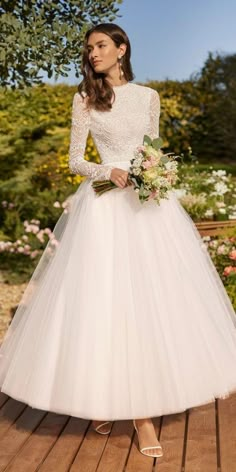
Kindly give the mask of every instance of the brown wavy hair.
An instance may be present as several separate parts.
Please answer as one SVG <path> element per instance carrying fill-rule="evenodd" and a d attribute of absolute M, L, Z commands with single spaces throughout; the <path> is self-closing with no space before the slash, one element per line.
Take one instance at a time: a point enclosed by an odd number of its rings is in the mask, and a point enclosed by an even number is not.
<path fill-rule="evenodd" d="M 102 23 L 94 26 L 87 31 L 85 37 L 82 58 L 82 65 L 81 70 L 84 77 L 78 88 L 79 93 L 84 92 L 88 95 L 87 104 L 88 106 L 100 111 L 109 111 L 112 107 L 112 100 L 114 97 L 113 87 L 105 80 L 105 73 L 96 73 L 89 61 L 89 54 L 87 46 L 89 37 L 93 32 L 100 32 L 105 34 L 111 38 L 115 44 L 117 48 L 123 43 L 126 45 L 126 51 L 122 58 L 122 67 L 124 74 L 124 78 L 128 81 L 134 80 L 134 76 L 130 60 L 131 54 L 131 48 L 129 39 L 124 30 L 114 23 Z"/>

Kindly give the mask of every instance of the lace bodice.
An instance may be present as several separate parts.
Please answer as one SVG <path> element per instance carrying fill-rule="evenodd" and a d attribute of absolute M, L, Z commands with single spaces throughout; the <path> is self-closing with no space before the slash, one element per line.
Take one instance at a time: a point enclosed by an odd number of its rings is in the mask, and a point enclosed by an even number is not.
<path fill-rule="evenodd" d="M 144 134 L 149 135 L 152 139 L 159 136 L 159 126 L 160 104 L 159 94 L 155 90 L 148 87 L 128 82 L 129 83 L 119 86 L 114 86 L 115 99 L 111 110 L 103 112 L 92 109 L 88 110 L 86 106 L 86 101 L 79 93 L 75 93 L 73 101 L 71 135 L 69 154 L 69 168 L 72 173 L 86 176 L 92 179 L 101 180 L 110 178 L 111 170 L 119 165 L 112 164 L 118 161 L 126 162 L 133 158 L 134 151 L 138 146 L 143 144 L 143 138 Z M 89 129 L 100 156 L 102 163 L 100 164 L 89 162 L 84 158 L 87 137 Z"/>

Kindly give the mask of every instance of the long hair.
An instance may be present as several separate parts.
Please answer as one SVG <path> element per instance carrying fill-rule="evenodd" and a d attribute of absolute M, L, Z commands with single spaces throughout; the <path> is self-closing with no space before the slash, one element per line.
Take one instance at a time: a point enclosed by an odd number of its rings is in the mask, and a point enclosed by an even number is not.
<path fill-rule="evenodd" d="M 89 36 L 94 32 L 100 32 L 105 34 L 111 38 L 115 44 L 117 48 L 123 43 L 126 45 L 126 51 L 122 58 L 122 66 L 124 77 L 127 81 L 133 80 L 134 76 L 130 60 L 131 52 L 130 40 L 124 30 L 114 23 L 102 23 L 92 27 L 92 28 L 88 30 L 85 36 L 82 58 L 82 67 L 81 67 L 83 78 L 82 82 L 78 85 L 78 90 L 81 94 L 82 90 L 88 95 L 87 104 L 88 106 L 101 111 L 109 111 L 112 107 L 112 99 L 114 95 L 113 88 L 105 79 L 105 73 L 96 73 L 89 61 L 89 52 L 87 47 Z"/>

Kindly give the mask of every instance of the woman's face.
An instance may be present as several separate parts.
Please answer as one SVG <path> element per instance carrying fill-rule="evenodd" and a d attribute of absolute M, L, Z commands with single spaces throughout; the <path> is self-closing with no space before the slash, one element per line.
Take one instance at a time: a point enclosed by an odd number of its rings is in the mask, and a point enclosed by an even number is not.
<path fill-rule="evenodd" d="M 118 57 L 123 56 L 126 50 L 126 44 L 121 44 L 118 48 L 112 39 L 107 35 L 101 32 L 94 32 L 90 34 L 88 39 L 87 46 L 89 57 L 89 61 L 95 72 L 100 73 L 104 73 L 106 74 L 112 70 L 110 69 L 115 69 L 119 70 Z"/>

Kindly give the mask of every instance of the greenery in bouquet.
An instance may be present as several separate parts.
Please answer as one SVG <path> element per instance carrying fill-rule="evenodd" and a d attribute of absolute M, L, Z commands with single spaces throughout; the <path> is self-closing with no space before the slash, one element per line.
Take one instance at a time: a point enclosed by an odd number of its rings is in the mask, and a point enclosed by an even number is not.
<path fill-rule="evenodd" d="M 152 140 L 149 136 L 145 135 L 143 139 L 143 145 L 138 147 L 134 152 L 134 156 L 130 161 L 127 183 L 133 185 L 134 190 L 138 195 L 139 201 L 142 203 L 152 199 L 158 204 L 160 204 L 161 199 L 168 199 L 168 192 L 177 181 L 178 180 L 177 169 L 178 164 L 175 159 L 179 157 L 171 153 L 164 154 L 161 148 L 163 144 L 162 138 L 156 138 Z M 107 191 L 117 187 L 111 180 L 104 180 L 102 181 L 95 181 L 91 184 L 95 191 L 99 196 Z"/>

